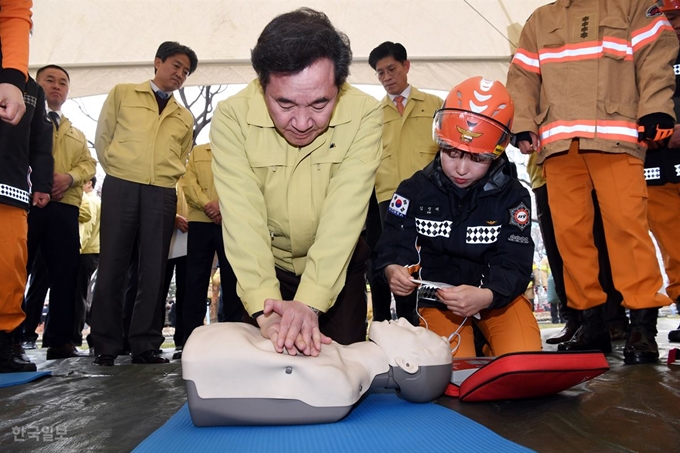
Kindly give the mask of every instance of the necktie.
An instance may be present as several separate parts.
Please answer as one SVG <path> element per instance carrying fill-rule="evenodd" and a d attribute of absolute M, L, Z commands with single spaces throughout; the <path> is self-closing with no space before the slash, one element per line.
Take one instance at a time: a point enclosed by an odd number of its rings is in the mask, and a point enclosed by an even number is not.
<path fill-rule="evenodd" d="M 48 111 L 48 115 L 55 126 L 56 129 L 58 129 L 60 124 L 60 117 L 58 113 L 54 111 L 50 111 L 49 113 Z"/>
<path fill-rule="evenodd" d="M 164 100 L 169 99 L 170 96 L 171 95 L 160 90 L 159 90 L 155 92 L 160 98 Z"/>
<path fill-rule="evenodd" d="M 402 116 L 403 116 L 404 111 L 405 107 L 404 108 L 403 100 L 406 99 L 402 96 L 396 96 L 394 99 L 395 105 L 401 117 Z"/>

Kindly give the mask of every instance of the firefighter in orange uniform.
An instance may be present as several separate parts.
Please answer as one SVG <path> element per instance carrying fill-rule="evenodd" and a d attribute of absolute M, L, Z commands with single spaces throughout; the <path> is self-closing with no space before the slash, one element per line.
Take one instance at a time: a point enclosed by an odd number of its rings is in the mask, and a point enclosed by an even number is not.
<path fill-rule="evenodd" d="M 592 233 L 594 211 L 591 190 L 595 189 L 601 209 L 614 282 L 631 314 L 631 327 L 624 350 L 625 364 L 656 363 L 659 355 L 655 339 L 658 308 L 670 304 L 672 300 L 659 292 L 662 280 L 647 222 L 647 189 L 644 178 L 643 164 L 648 142 L 667 138 L 675 124 L 672 99 L 675 80 L 671 67 L 678 53 L 678 41 L 669 22 L 649 0 L 558 0 L 536 10 L 526 23 L 508 74 L 508 88 L 516 105 L 514 126 L 518 147 L 526 155 L 537 151 L 548 183 L 548 192 L 558 245 L 564 261 L 565 283 L 569 306 L 584 310 L 582 324 L 571 343 L 570 350 L 588 350 L 608 335 L 601 312 L 607 296 L 598 282 L 597 252 Z"/>

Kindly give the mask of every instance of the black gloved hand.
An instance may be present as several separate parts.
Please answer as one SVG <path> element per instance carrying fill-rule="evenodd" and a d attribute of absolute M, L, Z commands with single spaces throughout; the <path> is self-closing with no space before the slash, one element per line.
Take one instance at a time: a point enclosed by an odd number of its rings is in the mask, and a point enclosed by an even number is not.
<path fill-rule="evenodd" d="M 511 144 L 516 147 L 518 147 L 519 142 L 524 141 L 528 141 L 531 145 L 532 141 L 531 136 L 529 131 L 525 131 L 514 134 L 511 139 Z"/>
<path fill-rule="evenodd" d="M 672 135 L 675 124 L 674 120 L 669 114 L 657 112 L 646 115 L 639 119 L 638 124 L 639 124 L 638 131 L 639 134 L 638 139 L 640 142 L 644 140 L 651 141 L 657 141 L 666 139 Z"/>

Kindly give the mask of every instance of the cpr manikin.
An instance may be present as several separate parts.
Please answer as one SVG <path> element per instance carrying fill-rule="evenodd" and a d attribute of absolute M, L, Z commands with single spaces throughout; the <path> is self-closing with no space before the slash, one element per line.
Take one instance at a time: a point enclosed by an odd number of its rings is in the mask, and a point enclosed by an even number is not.
<path fill-rule="evenodd" d="M 182 359 L 183 377 L 186 382 L 190 412 L 194 424 L 198 426 L 237 425 L 271 425 L 325 423 L 340 420 L 369 388 L 399 389 L 402 398 L 414 402 L 427 402 L 443 394 L 451 378 L 451 351 L 447 340 L 421 327 L 414 327 L 404 319 L 372 323 L 369 334 L 370 341 L 344 346 L 334 342 L 323 346 L 318 357 L 277 353 L 269 339 L 263 338 L 256 327 L 242 323 L 219 323 L 200 327 L 194 331 L 185 346 Z"/>

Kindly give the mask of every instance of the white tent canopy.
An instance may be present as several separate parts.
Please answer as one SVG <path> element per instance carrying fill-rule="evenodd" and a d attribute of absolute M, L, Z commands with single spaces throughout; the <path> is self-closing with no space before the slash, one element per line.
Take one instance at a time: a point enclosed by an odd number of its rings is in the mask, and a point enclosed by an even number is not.
<path fill-rule="evenodd" d="M 385 40 L 400 42 L 407 48 L 412 65 L 408 81 L 421 88 L 447 90 L 458 81 L 476 75 L 503 81 L 522 26 L 533 10 L 549 1 L 543 0 L 444 0 L 436 1 L 414 0 L 311 0 L 304 3 L 281 0 L 258 1 L 176 0 L 34 0 L 30 66 L 32 71 L 46 64 L 59 64 L 71 73 L 71 98 L 106 93 L 117 83 L 142 81 L 153 77 L 152 61 L 159 43 L 168 40 L 179 41 L 195 50 L 199 59 L 198 70 L 187 80 L 187 85 L 208 85 L 246 83 L 255 77 L 249 61 L 250 52 L 264 26 L 276 15 L 304 6 L 325 12 L 336 27 L 347 34 L 351 41 L 354 57 L 349 82 L 361 84 L 375 84 L 378 80 L 366 61 L 370 50 Z"/>

